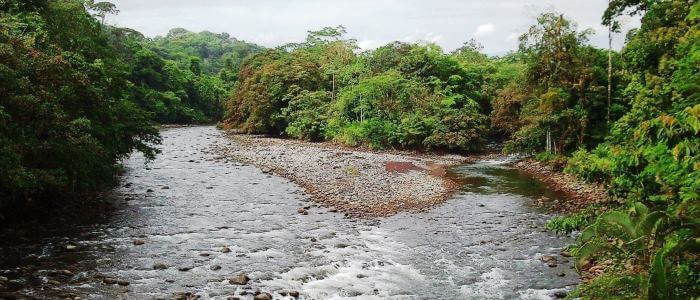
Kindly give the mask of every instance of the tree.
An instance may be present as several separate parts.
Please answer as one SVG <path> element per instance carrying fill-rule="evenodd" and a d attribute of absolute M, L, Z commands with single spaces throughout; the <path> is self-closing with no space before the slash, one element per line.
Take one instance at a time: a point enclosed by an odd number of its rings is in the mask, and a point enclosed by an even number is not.
<path fill-rule="evenodd" d="M 112 14 L 117 15 L 120 11 L 116 7 L 116 5 L 110 2 L 95 2 L 94 0 L 90 0 L 85 3 L 88 9 L 95 12 L 95 16 L 99 17 L 103 26 L 105 22 L 106 16 Z"/>

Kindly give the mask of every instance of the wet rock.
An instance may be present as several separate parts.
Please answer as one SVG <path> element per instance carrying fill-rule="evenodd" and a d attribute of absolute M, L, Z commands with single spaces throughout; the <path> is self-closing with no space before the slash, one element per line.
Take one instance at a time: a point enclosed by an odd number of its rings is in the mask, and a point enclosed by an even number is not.
<path fill-rule="evenodd" d="M 298 298 L 300 295 L 301 294 L 297 291 L 290 291 L 289 294 L 289 296 L 296 298 Z"/>
<path fill-rule="evenodd" d="M 69 244 L 65 246 L 65 249 L 70 251 L 75 250 L 77 250 L 79 247 L 80 246 Z"/>
<path fill-rule="evenodd" d="M 61 283 L 59 281 L 55 280 L 49 280 L 48 279 L 47 284 L 52 285 L 60 285 Z"/>
<path fill-rule="evenodd" d="M 208 257 L 212 254 L 208 253 L 200 253 L 199 255 L 203 257 Z"/>
<path fill-rule="evenodd" d="M 308 213 L 307 209 L 306 209 L 302 207 L 303 208 L 298 208 L 297 212 L 300 214 L 304 215 L 308 215 Z"/>
<path fill-rule="evenodd" d="M 166 264 L 162 263 L 156 263 L 153 265 L 153 269 L 156 270 L 163 270 L 168 269 L 168 266 Z"/>
<path fill-rule="evenodd" d="M 548 266 L 552 268 L 557 267 L 557 263 L 553 262 L 549 262 L 551 263 L 548 263 Z"/>
<path fill-rule="evenodd" d="M 569 294 L 565 291 L 557 291 L 555 292 L 554 292 L 553 296 L 557 298 L 564 298 Z"/>
<path fill-rule="evenodd" d="M 562 257 L 572 257 L 572 254 L 570 252 L 566 251 L 562 251 L 561 254 Z"/>
<path fill-rule="evenodd" d="M 170 187 L 168 186 L 164 186 L 160 188 L 164 190 L 170 189 Z"/>
<path fill-rule="evenodd" d="M 217 271 L 221 269 L 222 267 L 219 265 L 214 265 L 210 267 L 210 270 L 215 271 Z"/>
<path fill-rule="evenodd" d="M 139 239 L 135 239 L 134 241 L 133 239 L 133 244 L 136 245 L 141 245 L 145 244 L 145 240 Z"/>
<path fill-rule="evenodd" d="M 227 253 L 231 252 L 230 248 L 226 246 L 222 248 L 221 252 L 223 253 Z"/>
<path fill-rule="evenodd" d="M 334 246 L 337 248 L 345 248 L 349 246 L 343 243 L 339 243 Z"/>
<path fill-rule="evenodd" d="M 252 299 L 257 300 L 271 300 L 273 299 L 271 294 L 267 293 L 261 293 L 257 295 Z"/>
<path fill-rule="evenodd" d="M 196 299 L 200 298 L 198 296 L 188 292 L 177 292 L 173 295 L 172 299 L 175 300 L 189 300 Z"/>
<path fill-rule="evenodd" d="M 548 263 L 552 262 L 556 262 L 556 258 L 554 256 L 548 255 L 544 255 L 540 257 L 540 260 L 543 262 Z"/>
<path fill-rule="evenodd" d="M 557 275 L 560 277 L 564 277 L 567 275 L 563 272 L 562 272 Z"/>
<path fill-rule="evenodd" d="M 103 280 L 103 283 L 106 284 L 110 285 L 117 284 L 117 280 L 113 278 L 109 277 L 105 277 Z"/>
<path fill-rule="evenodd" d="M 230 284 L 239 285 L 246 285 L 250 279 L 246 274 L 242 273 L 230 278 L 229 281 Z"/>
<path fill-rule="evenodd" d="M 20 298 L 20 295 L 14 292 L 4 292 L 0 291 L 0 299 L 12 300 L 19 299 L 23 299 L 25 298 Z"/>
<path fill-rule="evenodd" d="M 151 189 L 147 189 L 146 193 L 147 192 L 148 193 L 152 193 L 155 191 Z"/>
<path fill-rule="evenodd" d="M 123 286 L 128 286 L 130 283 L 128 281 L 124 280 L 118 280 L 117 283 L 118 285 Z"/>
<path fill-rule="evenodd" d="M 338 212 L 339 211 L 335 208 L 333 207 L 329 209 L 329 212 L 334 213 Z"/>
<path fill-rule="evenodd" d="M 185 272 L 189 271 L 194 268 L 191 266 L 184 266 L 186 267 L 182 267 L 178 268 L 178 271 Z"/>

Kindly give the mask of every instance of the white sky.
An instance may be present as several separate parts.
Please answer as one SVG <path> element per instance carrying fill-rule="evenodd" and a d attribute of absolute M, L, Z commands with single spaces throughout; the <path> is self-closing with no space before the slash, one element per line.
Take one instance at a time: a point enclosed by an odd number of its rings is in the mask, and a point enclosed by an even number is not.
<path fill-rule="evenodd" d="M 193 31 L 227 32 L 233 37 L 269 47 L 304 40 L 308 30 L 315 30 L 328 26 L 345 25 L 349 38 L 355 38 L 362 49 L 371 49 L 395 40 L 409 42 L 424 41 L 435 42 L 449 51 L 458 47 L 467 40 L 474 38 L 485 46 L 485 52 L 492 55 L 502 54 L 517 48 L 517 37 L 526 30 L 540 12 L 548 10 L 556 10 L 578 23 L 579 29 L 592 28 L 596 33 L 591 39 L 591 43 L 600 47 L 607 47 L 607 30 L 600 23 L 601 17 L 608 0 L 403 0 L 174 0 L 112 0 L 121 12 L 107 21 L 112 24 L 135 29 L 151 37 L 166 34 L 170 28 L 180 27 Z M 625 17 L 623 21 L 623 32 L 639 25 L 639 20 Z M 624 34 L 615 34 L 615 48 L 619 48 L 624 40 Z"/>

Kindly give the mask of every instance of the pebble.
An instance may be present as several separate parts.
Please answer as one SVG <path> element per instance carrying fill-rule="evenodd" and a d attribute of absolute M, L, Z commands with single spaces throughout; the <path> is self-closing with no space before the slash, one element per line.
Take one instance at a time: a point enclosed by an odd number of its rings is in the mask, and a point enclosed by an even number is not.
<path fill-rule="evenodd" d="M 141 245 L 145 244 L 145 240 L 139 239 L 137 239 L 133 241 L 133 244 L 136 245 Z"/>

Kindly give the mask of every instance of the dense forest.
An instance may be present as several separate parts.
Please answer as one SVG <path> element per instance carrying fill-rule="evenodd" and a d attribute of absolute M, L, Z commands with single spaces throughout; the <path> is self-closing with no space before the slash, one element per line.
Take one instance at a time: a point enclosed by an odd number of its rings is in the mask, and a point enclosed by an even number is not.
<path fill-rule="evenodd" d="M 150 39 L 133 30 L 104 25 L 104 16 L 118 12 L 113 4 L 105 2 L 61 1 L 0 1 L 0 77 L 0 142 L 0 206 L 19 205 L 30 199 L 91 191 L 110 186 L 113 182 L 117 162 L 136 149 L 151 158 L 158 152 L 154 146 L 160 141 L 156 123 L 213 123 L 223 116 L 223 103 L 237 78 L 237 69 L 246 57 L 261 50 L 261 47 L 231 38 L 226 34 L 194 33 L 181 29 L 173 29 L 166 36 Z"/>
<path fill-rule="evenodd" d="M 615 201 L 552 220 L 547 227 L 564 235 L 579 230 L 578 243 L 570 248 L 580 268 L 603 262 L 607 265 L 606 274 L 580 286 L 572 296 L 606 298 L 689 299 L 700 295 L 699 241 L 700 152 L 700 3 L 686 0 L 651 1 L 613 0 L 602 15 L 602 23 L 615 33 L 621 14 L 640 15 L 642 26 L 629 32 L 621 52 L 589 45 L 590 30 L 580 28 L 565 16 L 554 12 L 542 13 L 521 37 L 518 50 L 496 58 L 482 53 L 482 46 L 472 39 L 450 53 L 434 44 L 395 42 L 363 52 L 341 25 L 310 32 L 305 41 L 268 49 L 221 34 L 173 29 L 164 37 L 148 38 L 134 30 L 105 25 L 105 16 L 119 11 L 108 2 L 31 0 L 27 1 L 0 1 L 0 201 L 1 206 L 24 206 L 32 200 L 58 201 L 55 196 L 94 191 L 113 185 L 119 161 L 137 150 L 154 158 L 160 140 L 156 124 L 222 122 L 223 127 L 246 133 L 269 134 L 312 141 L 327 141 L 376 149 L 412 149 L 422 151 L 482 152 L 489 143 L 503 143 L 505 153 L 524 153 L 584 180 L 604 184 Z"/>

